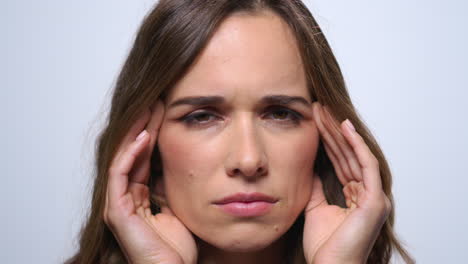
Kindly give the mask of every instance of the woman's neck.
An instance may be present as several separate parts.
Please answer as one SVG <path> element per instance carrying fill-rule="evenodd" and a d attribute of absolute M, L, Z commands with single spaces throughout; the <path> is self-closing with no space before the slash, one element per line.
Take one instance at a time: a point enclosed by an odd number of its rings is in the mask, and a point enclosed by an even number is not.
<path fill-rule="evenodd" d="M 238 263 L 246 264 L 263 263 L 269 263 L 273 264 L 278 263 L 284 263 L 285 251 L 285 245 L 284 238 L 281 238 L 269 246 L 261 250 L 253 252 L 228 252 L 214 247 L 200 240 L 197 241 L 199 250 L 198 263 L 201 264 L 216 264 L 221 263 L 225 264 Z"/>

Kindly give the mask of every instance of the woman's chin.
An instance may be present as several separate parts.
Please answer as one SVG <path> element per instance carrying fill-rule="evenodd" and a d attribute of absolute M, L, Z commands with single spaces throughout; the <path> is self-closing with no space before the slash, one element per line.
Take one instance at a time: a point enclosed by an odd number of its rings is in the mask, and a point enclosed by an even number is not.
<path fill-rule="evenodd" d="M 256 239 L 255 241 L 247 239 L 231 239 L 227 241 L 218 241 L 209 243 L 209 247 L 215 248 L 222 251 L 226 252 L 235 253 L 251 253 L 260 251 L 266 248 L 271 245 L 274 240 L 269 241 L 261 240 Z"/>
<path fill-rule="evenodd" d="M 259 226 L 242 225 L 234 227 L 227 228 L 218 232 L 215 231 L 208 236 L 200 236 L 198 237 L 204 241 L 203 243 L 209 244 L 209 247 L 213 247 L 223 251 L 235 253 L 244 253 L 260 251 L 268 247 L 279 240 L 282 235 L 287 231 L 287 228 L 280 228 L 279 225 L 257 227 Z"/>

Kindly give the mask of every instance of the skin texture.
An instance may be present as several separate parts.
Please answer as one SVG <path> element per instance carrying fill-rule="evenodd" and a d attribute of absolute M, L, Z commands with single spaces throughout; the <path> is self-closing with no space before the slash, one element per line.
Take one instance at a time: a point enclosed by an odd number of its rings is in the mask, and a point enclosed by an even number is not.
<path fill-rule="evenodd" d="M 365 263 L 377 236 L 390 211 L 390 202 L 382 190 L 378 162 L 363 140 L 348 121 L 341 123 L 334 119 L 326 107 L 310 100 L 300 58 L 292 34 L 280 18 L 268 12 L 257 16 L 235 15 L 225 20 L 191 69 L 170 92 L 165 102 L 158 101 L 152 108 L 147 110 L 132 127 L 120 145 L 110 167 L 103 219 L 116 238 L 129 263 L 145 264 L 158 263 L 280 263 L 283 245 L 281 237 L 291 226 L 299 214 L 305 209 L 304 253 L 308 263 Z M 220 211 L 212 202 L 237 192 L 261 192 L 278 199 L 267 215 L 251 218 L 237 218 Z M 319 177 L 312 172 L 319 140 L 323 142 L 343 189 L 348 208 L 340 208 L 326 203 Z M 148 186 L 151 152 L 157 146 L 161 154 L 163 169 L 156 192 L 164 201 L 161 214 L 151 215 Z M 217 103 L 212 102 L 199 106 L 182 104 L 171 106 L 186 96 L 217 96 L 223 100 Z M 272 95 L 303 97 L 304 103 L 292 101 L 288 104 L 263 100 Z M 192 233 L 202 240 L 197 242 Z"/>
<path fill-rule="evenodd" d="M 312 119 L 312 108 L 302 64 L 294 39 L 287 25 L 278 17 L 269 13 L 264 16 L 235 15 L 225 20 L 191 69 L 169 94 L 165 103 L 166 113 L 160 131 L 158 144 L 162 159 L 165 193 L 169 206 L 181 221 L 196 235 L 212 247 L 207 247 L 213 251 L 210 255 L 221 254 L 218 250 L 228 253 L 257 251 L 265 248 L 281 237 L 292 225 L 309 200 L 312 184 L 313 166 L 318 144 L 318 130 Z M 242 219 L 224 213 L 212 202 L 239 192 L 260 192 L 278 199 L 270 213 L 262 217 Z M 174 102 L 182 98 L 198 96 L 221 96 L 225 101 L 221 103 L 196 106 L 186 104 L 170 107 Z M 288 105 L 279 105 L 261 101 L 264 97 L 274 95 L 297 96 L 304 98 L 305 103 L 295 102 Z M 188 115 L 191 119 L 180 120 Z"/>

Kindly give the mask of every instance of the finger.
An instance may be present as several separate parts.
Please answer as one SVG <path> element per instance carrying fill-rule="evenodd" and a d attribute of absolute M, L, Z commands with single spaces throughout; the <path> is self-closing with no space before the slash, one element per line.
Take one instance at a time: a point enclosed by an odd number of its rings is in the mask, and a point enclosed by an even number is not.
<path fill-rule="evenodd" d="M 342 126 L 344 133 L 345 138 L 347 139 L 356 154 L 359 163 L 362 171 L 362 175 L 365 189 L 371 191 L 375 191 L 382 192 L 382 185 L 380 175 L 378 160 L 373 154 L 364 140 L 355 130 L 351 123 L 348 119 L 343 122 Z"/>
<path fill-rule="evenodd" d="M 334 167 L 335 171 L 337 177 L 344 186 L 347 182 L 347 180 L 343 173 L 340 165 L 337 159 L 331 150 L 329 149 L 328 145 L 324 144 L 324 147 L 327 154 Z"/>
<path fill-rule="evenodd" d="M 130 176 L 129 181 L 146 185 L 148 183 L 150 172 L 150 162 L 156 140 L 157 140 L 158 131 L 162 122 L 164 111 L 164 106 L 162 102 L 158 100 L 158 101 L 153 109 L 155 110 L 151 113 L 151 117 L 148 124 L 147 123 L 146 129 L 150 136 L 150 141 L 136 161 L 134 166 L 129 176 Z"/>
<path fill-rule="evenodd" d="M 151 115 L 151 113 L 149 109 L 148 109 L 143 112 L 133 124 L 130 128 L 129 130 L 122 140 L 118 148 L 118 150 L 115 156 L 118 160 L 119 159 L 123 152 L 126 150 L 127 146 L 131 144 L 135 139 L 145 128 L 145 127 L 150 119 Z"/>
<path fill-rule="evenodd" d="M 131 143 L 121 155 L 119 159 L 113 161 L 111 166 L 109 169 L 109 180 L 108 184 L 109 200 L 109 205 L 113 202 L 117 201 L 121 197 L 127 192 L 128 184 L 128 175 L 131 170 L 136 159 L 141 152 L 148 143 L 149 139 L 147 131 L 143 131 L 135 141 Z"/>
<path fill-rule="evenodd" d="M 347 179 L 350 180 L 362 181 L 362 172 L 359 164 L 357 160 L 357 157 L 352 148 L 343 135 L 341 131 L 340 125 L 338 121 L 332 116 L 328 108 L 325 105 L 322 109 L 325 117 L 325 121 L 324 123 L 330 134 L 331 138 L 335 141 L 339 151 L 342 155 L 344 161 L 340 162 L 346 162 L 346 168 L 349 168 L 346 175 Z"/>
<path fill-rule="evenodd" d="M 128 191 L 131 195 L 134 205 L 137 208 L 141 207 L 144 208 L 149 208 L 150 206 L 150 202 L 149 198 L 150 194 L 149 191 L 149 187 L 146 185 L 129 181 L 128 186 Z"/>
<path fill-rule="evenodd" d="M 164 113 L 164 106 L 162 101 L 158 100 L 152 108 L 151 117 L 148 124 L 147 123 L 146 129 L 150 136 L 150 142 L 142 154 L 137 161 L 132 172 L 130 177 L 130 181 L 145 184 L 147 184 L 149 177 L 150 161 L 154 146 L 157 140 L 158 131 L 162 122 L 163 117 Z"/>
<path fill-rule="evenodd" d="M 321 133 L 324 139 L 324 144 L 328 146 L 328 148 L 333 154 L 337 163 L 334 163 L 335 167 L 340 167 L 342 172 L 342 176 L 346 179 L 341 184 L 346 184 L 352 178 L 350 170 L 343 152 L 342 152 L 340 148 L 340 144 L 333 136 L 335 128 L 333 122 L 329 120 L 329 118 L 326 113 L 325 107 L 319 107 L 320 118 L 321 124 L 322 122 L 321 128 L 322 127 Z"/>
<path fill-rule="evenodd" d="M 164 115 L 165 111 L 163 102 L 159 99 L 158 99 L 155 104 L 151 109 L 152 116 L 150 121 L 147 126 L 147 130 L 151 136 L 151 140 L 150 144 L 151 148 L 153 148 L 157 139 L 158 133 L 163 120 Z"/>
<path fill-rule="evenodd" d="M 361 182 L 351 181 L 343 188 L 343 193 L 345 197 L 346 204 L 348 209 L 352 210 L 356 208 L 357 207 L 359 203 L 359 199 L 358 199 L 362 194 L 361 190 L 364 190 L 362 180 Z"/>
<path fill-rule="evenodd" d="M 329 153 L 333 156 L 333 160 L 329 155 L 333 164 L 338 178 L 344 186 L 351 178 L 346 174 L 350 174 L 346 161 L 343 156 L 336 143 L 328 131 L 324 124 L 324 117 L 321 109 L 322 107 L 317 103 L 314 107 L 313 112 L 314 110 L 314 117 L 321 136 L 323 140 L 324 146 L 326 146 L 327 154 Z"/>

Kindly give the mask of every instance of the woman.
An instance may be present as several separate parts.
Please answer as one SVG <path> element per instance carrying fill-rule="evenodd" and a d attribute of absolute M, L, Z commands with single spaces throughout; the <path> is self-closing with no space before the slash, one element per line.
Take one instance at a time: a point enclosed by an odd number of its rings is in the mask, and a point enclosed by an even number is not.
<path fill-rule="evenodd" d="M 388 263 L 394 248 L 408 264 L 413 262 L 396 238 L 392 229 L 394 217 L 390 170 L 377 144 L 358 117 L 349 97 L 338 65 L 326 40 L 309 11 L 300 1 L 284 0 L 212 0 L 168 0 L 160 2 L 145 19 L 137 35 L 135 43 L 121 72 L 114 92 L 108 124 L 98 140 L 97 167 L 91 214 L 81 233 L 80 250 L 67 263 L 373 263 Z"/>

